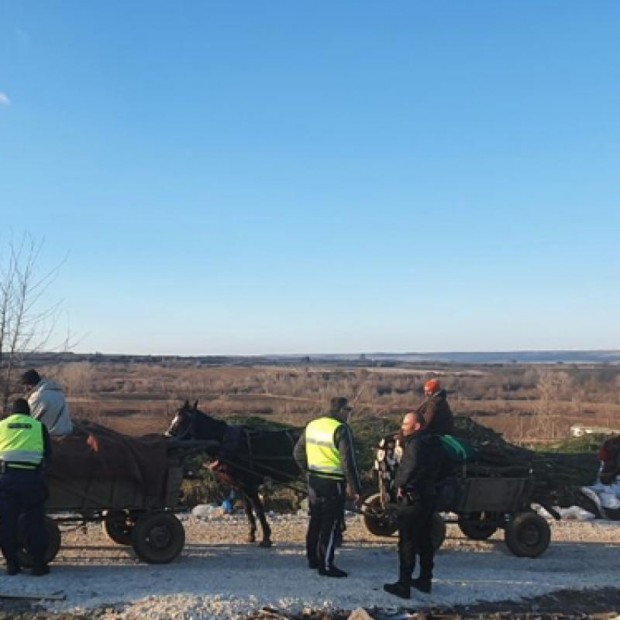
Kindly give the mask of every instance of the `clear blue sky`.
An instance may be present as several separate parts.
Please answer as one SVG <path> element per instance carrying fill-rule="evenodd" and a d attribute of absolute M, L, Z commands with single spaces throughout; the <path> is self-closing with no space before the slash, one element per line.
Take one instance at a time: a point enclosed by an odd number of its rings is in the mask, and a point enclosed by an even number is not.
<path fill-rule="evenodd" d="M 48 301 L 62 300 L 61 328 L 79 337 L 76 351 L 117 353 L 218 354 L 620 348 L 620 4 L 617 0 L 275 1 L 1 0 L 0 15 L 0 246 L 26 232 L 44 240 L 39 269 L 63 262 Z"/>

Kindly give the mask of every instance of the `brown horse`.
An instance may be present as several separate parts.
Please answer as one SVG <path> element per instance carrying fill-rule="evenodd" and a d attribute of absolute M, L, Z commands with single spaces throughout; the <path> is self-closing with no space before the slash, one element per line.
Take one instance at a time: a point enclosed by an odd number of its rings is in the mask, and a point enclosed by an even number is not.
<path fill-rule="evenodd" d="M 612 485 L 620 474 L 620 435 L 607 439 L 602 445 L 598 452 L 598 457 L 602 465 L 599 475 L 600 483 L 607 485 Z"/>
<path fill-rule="evenodd" d="M 263 504 L 259 495 L 259 486 L 268 480 L 276 482 L 291 482 L 299 477 L 300 472 L 293 458 L 293 448 L 301 432 L 296 429 L 268 430 L 232 425 L 208 415 L 197 408 L 197 401 L 192 407 L 188 400 L 177 412 L 165 434 L 180 440 L 207 440 L 212 447 L 207 447 L 206 452 L 211 461 L 210 467 L 216 475 L 239 492 L 250 526 L 248 542 L 256 542 L 256 515 L 261 525 L 263 536 L 260 546 L 271 547 L 271 529 L 266 518 Z"/>

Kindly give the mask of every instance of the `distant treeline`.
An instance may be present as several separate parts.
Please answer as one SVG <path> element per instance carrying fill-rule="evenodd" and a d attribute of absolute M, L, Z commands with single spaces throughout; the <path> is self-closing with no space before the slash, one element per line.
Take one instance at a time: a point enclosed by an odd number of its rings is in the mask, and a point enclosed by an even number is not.
<path fill-rule="evenodd" d="M 220 355 L 189 356 L 175 355 L 134 355 L 124 354 L 53 352 L 27 354 L 23 356 L 23 365 L 45 365 L 75 362 L 104 363 L 147 363 L 181 367 L 205 365 L 212 366 L 242 366 L 273 365 L 296 366 L 301 364 L 314 365 L 322 364 L 367 367 L 406 367 L 413 364 L 417 366 L 460 365 L 513 365 L 517 364 L 578 365 L 588 364 L 599 365 L 620 365 L 620 351 L 610 350 L 595 350 L 591 351 L 527 351 L 481 352 L 403 353 L 378 353 L 344 354 L 230 356 Z"/>

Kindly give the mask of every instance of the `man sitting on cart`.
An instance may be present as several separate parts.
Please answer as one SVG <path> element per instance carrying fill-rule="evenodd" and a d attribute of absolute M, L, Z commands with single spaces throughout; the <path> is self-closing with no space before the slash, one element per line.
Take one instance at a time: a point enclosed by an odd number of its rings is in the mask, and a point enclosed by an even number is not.
<path fill-rule="evenodd" d="M 451 435 L 454 431 L 454 417 L 447 400 L 447 393 L 445 389 L 442 389 L 439 379 L 430 379 L 424 385 L 424 394 L 426 399 L 415 412 L 423 416 L 426 426 L 426 430 L 430 433 L 441 435 Z"/>

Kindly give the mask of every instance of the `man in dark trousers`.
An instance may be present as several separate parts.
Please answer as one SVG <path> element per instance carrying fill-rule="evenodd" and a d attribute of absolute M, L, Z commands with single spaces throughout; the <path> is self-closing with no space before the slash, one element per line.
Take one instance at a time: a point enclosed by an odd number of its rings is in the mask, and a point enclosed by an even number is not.
<path fill-rule="evenodd" d="M 446 390 L 442 388 L 439 379 L 430 379 L 424 385 L 424 394 L 426 399 L 417 410 L 417 413 L 421 414 L 425 421 L 427 431 L 431 433 L 440 435 L 451 434 L 454 432 L 454 425 L 453 414 L 447 400 L 447 395 Z"/>
<path fill-rule="evenodd" d="M 310 516 L 306 539 L 306 552 L 309 568 L 318 570 L 320 575 L 330 577 L 347 577 L 347 573 L 334 565 L 335 546 L 344 512 L 346 483 L 359 506 L 361 490 L 355 457 L 353 436 L 346 422 L 347 413 L 351 410 L 345 397 L 335 397 L 331 399 L 329 413 L 310 422 L 294 448 L 294 457 L 301 470 L 308 471 L 309 507 Z"/>
<path fill-rule="evenodd" d="M 395 481 L 398 505 L 397 519 L 399 535 L 398 549 L 399 557 L 399 578 L 397 582 L 384 585 L 384 590 L 389 593 L 406 599 L 410 598 L 410 590 L 411 586 L 425 593 L 431 593 L 434 562 L 434 549 L 432 539 L 432 522 L 437 503 L 437 484 L 444 461 L 445 454 L 438 435 L 430 433 L 425 426 L 425 420 L 419 412 L 410 412 L 404 416 L 401 429 L 403 440 L 403 454 L 397 470 Z M 420 571 L 418 578 L 413 579 L 413 573 L 416 566 L 416 555 L 419 555 Z"/>
<path fill-rule="evenodd" d="M 45 560 L 45 552 L 48 544 L 45 523 L 45 502 L 48 496 L 48 492 L 41 468 L 44 461 L 51 457 L 51 442 L 45 425 L 31 417 L 28 402 L 20 398 L 14 402 L 11 414 L 0 422 L 0 546 L 6 562 L 6 571 L 8 575 L 17 575 L 21 570 L 18 560 L 19 537 L 18 530 L 19 518 L 22 514 L 24 532 L 33 561 L 32 575 L 41 576 L 50 572 Z"/>

